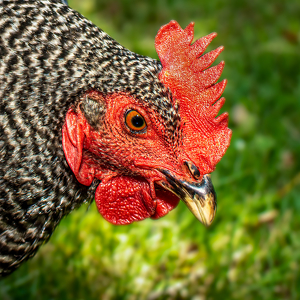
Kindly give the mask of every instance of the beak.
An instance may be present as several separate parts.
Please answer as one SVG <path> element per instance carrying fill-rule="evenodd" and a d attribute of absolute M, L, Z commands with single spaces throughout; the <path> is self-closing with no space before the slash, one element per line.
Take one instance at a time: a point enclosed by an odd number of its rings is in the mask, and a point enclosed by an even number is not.
<path fill-rule="evenodd" d="M 159 185 L 173 193 L 177 196 L 183 201 L 198 220 L 206 226 L 211 225 L 215 215 L 217 203 L 216 198 L 216 194 L 213 186 L 211 180 L 210 175 L 204 175 L 201 181 L 195 182 L 189 182 L 177 179 L 177 178 L 171 175 L 169 171 L 164 170 L 160 170 L 166 177 L 166 181 L 157 182 Z"/>

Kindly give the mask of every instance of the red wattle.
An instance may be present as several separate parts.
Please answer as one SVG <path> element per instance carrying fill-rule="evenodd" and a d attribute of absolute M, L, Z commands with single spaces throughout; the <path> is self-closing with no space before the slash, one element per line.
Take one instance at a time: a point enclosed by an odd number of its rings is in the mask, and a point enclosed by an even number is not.
<path fill-rule="evenodd" d="M 155 214 L 150 217 L 153 219 L 157 219 L 162 217 L 166 215 L 166 214 L 177 206 L 180 200 L 177 196 L 170 192 L 166 190 L 161 189 L 157 189 L 155 190 L 156 196 L 156 204 L 157 202 Z"/>
<path fill-rule="evenodd" d="M 102 181 L 97 188 L 95 195 L 95 199 L 98 210 L 105 219 L 111 223 L 116 225 L 129 224 L 135 221 L 139 221 L 149 217 L 154 214 L 156 205 L 150 195 L 150 190 L 149 183 L 144 179 L 136 177 L 122 176 L 118 176 Z"/>

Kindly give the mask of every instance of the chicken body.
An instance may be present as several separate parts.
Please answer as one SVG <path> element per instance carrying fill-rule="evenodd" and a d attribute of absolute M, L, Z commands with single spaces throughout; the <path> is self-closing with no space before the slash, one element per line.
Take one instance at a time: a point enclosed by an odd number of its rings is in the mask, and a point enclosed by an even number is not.
<path fill-rule="evenodd" d="M 212 171 L 215 164 L 204 163 L 206 172 L 201 172 L 192 160 L 196 150 L 195 146 L 190 154 L 182 149 L 185 123 L 181 121 L 180 107 L 168 87 L 163 84 L 159 74 L 163 68 L 160 62 L 134 53 L 124 48 L 85 18 L 58 0 L 26 1 L 17 0 L 7 1 L 0 0 L 0 276 L 9 274 L 24 261 L 35 254 L 40 245 L 48 240 L 61 218 L 86 201 L 91 201 L 95 196 L 98 209 L 107 220 L 115 224 L 126 224 L 148 217 L 159 218 L 175 207 L 181 197 L 190 209 L 202 211 L 197 218 L 207 224 L 211 223 L 215 210 L 214 191 L 209 178 L 205 175 L 207 170 Z M 229 133 L 223 117 L 222 121 L 210 122 L 215 126 L 222 122 L 217 146 L 221 147 L 222 137 Z M 126 122 L 131 111 L 143 115 L 129 126 Z M 144 130 L 132 130 L 131 125 L 138 126 L 141 119 L 147 125 Z M 224 147 L 215 160 L 219 160 L 229 144 L 229 136 Z M 224 88 L 224 84 L 216 93 L 218 98 Z M 219 75 L 205 87 L 212 86 Z M 192 143 L 196 139 L 190 137 L 187 141 Z M 176 27 L 172 22 L 172 30 Z"/>

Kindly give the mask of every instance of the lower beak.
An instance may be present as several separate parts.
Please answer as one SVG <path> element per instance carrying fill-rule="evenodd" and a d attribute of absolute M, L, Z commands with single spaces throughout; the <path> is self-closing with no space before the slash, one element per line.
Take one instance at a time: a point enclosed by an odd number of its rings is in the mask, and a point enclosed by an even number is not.
<path fill-rule="evenodd" d="M 210 175 L 204 175 L 201 181 L 197 182 L 189 182 L 177 179 L 176 177 L 172 176 L 169 172 L 164 170 L 160 170 L 166 177 L 166 181 L 162 181 L 158 182 L 159 185 L 173 193 L 179 197 L 183 201 L 198 220 L 206 226 L 211 225 L 215 215 L 217 202 L 216 199 L 216 194 L 213 186 L 211 180 Z"/>

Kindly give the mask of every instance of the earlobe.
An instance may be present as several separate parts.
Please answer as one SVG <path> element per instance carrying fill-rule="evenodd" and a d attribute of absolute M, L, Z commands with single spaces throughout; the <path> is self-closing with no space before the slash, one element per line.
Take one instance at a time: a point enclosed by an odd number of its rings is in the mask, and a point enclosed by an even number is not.
<path fill-rule="evenodd" d="M 88 130 L 87 127 L 88 125 L 79 111 L 79 113 L 74 112 L 73 109 L 69 109 L 66 116 L 65 122 L 62 129 L 62 138 L 63 150 L 67 161 L 74 174 L 79 182 L 84 185 L 89 186 L 92 182 L 94 178 L 94 169 L 86 164 L 83 155 L 83 151 L 84 141 L 86 137 L 85 131 Z"/>
<path fill-rule="evenodd" d="M 65 125 L 66 133 L 72 144 L 75 148 L 77 145 L 76 135 L 77 125 L 77 114 L 71 109 L 69 109 L 67 113 L 65 121 Z"/>

